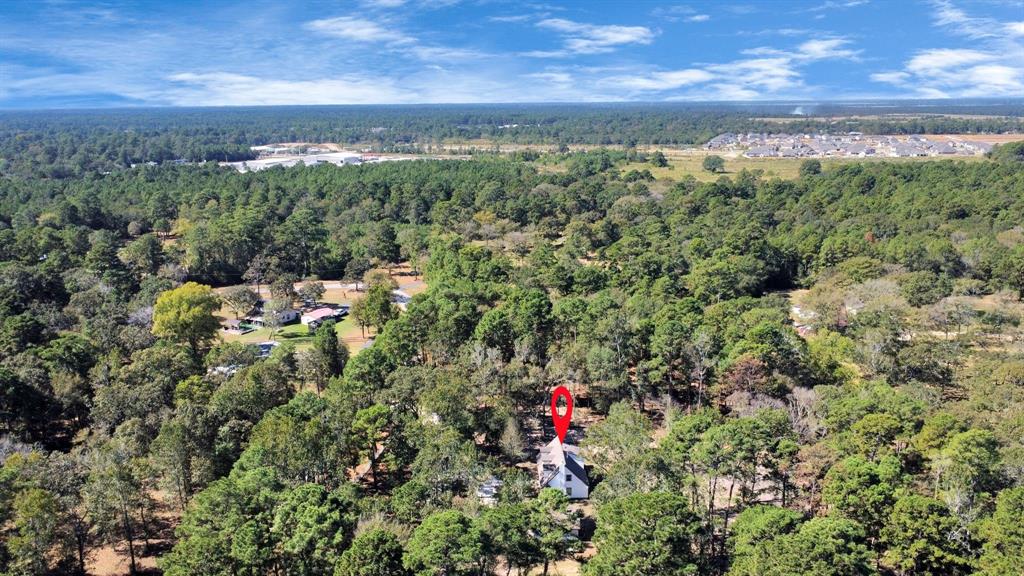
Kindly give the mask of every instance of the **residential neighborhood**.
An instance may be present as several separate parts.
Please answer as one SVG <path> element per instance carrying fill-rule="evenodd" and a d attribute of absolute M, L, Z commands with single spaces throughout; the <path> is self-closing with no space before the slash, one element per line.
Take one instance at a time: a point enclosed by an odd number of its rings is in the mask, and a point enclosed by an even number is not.
<path fill-rule="evenodd" d="M 863 158 L 870 157 L 893 158 L 973 156 L 982 155 L 992 150 L 992 143 L 963 139 L 953 135 L 929 136 L 867 135 L 857 132 L 838 134 L 786 134 L 748 133 L 744 134 L 724 133 L 712 138 L 704 147 L 712 151 L 737 151 L 747 158 Z"/>

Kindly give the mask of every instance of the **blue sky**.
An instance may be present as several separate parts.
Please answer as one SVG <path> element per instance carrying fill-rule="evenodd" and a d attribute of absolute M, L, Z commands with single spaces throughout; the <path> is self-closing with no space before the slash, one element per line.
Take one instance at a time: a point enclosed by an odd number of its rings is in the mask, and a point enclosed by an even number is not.
<path fill-rule="evenodd" d="M 12 1 L 0 2 L 0 108 L 591 101 L 767 100 L 810 99 L 1024 97 L 1024 0 L 702 0 L 686 2 L 622 1 L 542 2 L 490 0 L 372 0 L 344 2 L 236 1 L 85 2 L 72 0 Z"/>

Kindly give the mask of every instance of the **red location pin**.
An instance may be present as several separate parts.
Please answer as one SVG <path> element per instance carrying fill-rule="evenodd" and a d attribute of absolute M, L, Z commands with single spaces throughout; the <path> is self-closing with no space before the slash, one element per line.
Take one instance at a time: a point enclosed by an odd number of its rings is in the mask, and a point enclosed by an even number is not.
<path fill-rule="evenodd" d="M 568 389 L 563 386 L 559 386 L 552 392 L 551 405 L 551 413 L 553 422 L 560 442 L 563 442 L 570 424 L 573 407 L 573 402 L 572 397 Z M 558 399 L 564 396 L 566 405 L 565 415 L 560 415 L 558 411 Z"/>

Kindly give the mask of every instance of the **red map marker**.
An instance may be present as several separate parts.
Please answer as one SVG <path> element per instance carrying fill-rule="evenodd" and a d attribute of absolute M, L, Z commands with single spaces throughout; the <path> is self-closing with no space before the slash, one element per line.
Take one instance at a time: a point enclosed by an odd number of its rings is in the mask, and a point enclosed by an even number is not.
<path fill-rule="evenodd" d="M 552 392 L 551 405 L 551 413 L 553 422 L 560 442 L 563 442 L 570 424 L 573 407 L 573 402 L 572 397 L 568 389 L 563 386 L 559 386 Z M 565 397 L 566 409 L 564 415 L 560 415 L 558 411 L 558 401 L 559 397 Z"/>

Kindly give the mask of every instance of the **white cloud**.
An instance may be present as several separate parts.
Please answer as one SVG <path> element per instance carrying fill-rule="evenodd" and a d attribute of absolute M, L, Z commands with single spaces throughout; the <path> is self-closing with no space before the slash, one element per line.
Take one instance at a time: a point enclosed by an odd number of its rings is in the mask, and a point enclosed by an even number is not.
<path fill-rule="evenodd" d="M 871 80 L 877 82 L 887 83 L 899 86 L 904 84 L 911 76 L 909 73 L 898 71 L 888 72 L 873 73 L 869 76 Z"/>
<path fill-rule="evenodd" d="M 172 75 L 168 78 L 177 85 L 169 91 L 168 95 L 174 105 L 187 106 L 288 105 L 401 103 L 415 101 L 415 93 L 399 87 L 393 79 L 382 77 L 369 77 L 350 75 L 341 78 L 292 81 L 220 72 L 212 73 L 181 73 Z"/>
<path fill-rule="evenodd" d="M 812 61 L 828 59 L 846 59 L 855 60 L 862 51 L 854 50 L 844 47 L 850 43 L 846 38 L 830 38 L 828 39 L 813 39 L 802 43 L 795 50 L 784 50 L 768 47 L 758 47 L 741 51 L 742 54 L 754 56 L 771 56 L 803 61 Z"/>
<path fill-rule="evenodd" d="M 402 49 L 403 52 L 424 61 L 442 61 L 449 62 L 473 60 L 487 57 L 487 54 L 476 50 L 441 46 L 433 46 L 417 45 Z"/>
<path fill-rule="evenodd" d="M 1024 22 L 1001 22 L 993 18 L 972 16 L 956 6 L 949 0 L 931 0 L 934 7 L 932 16 L 936 24 L 941 27 L 945 27 L 955 34 L 976 39 L 998 39 L 1008 34 L 1012 36 L 1024 34 Z"/>
<path fill-rule="evenodd" d="M 691 22 L 704 22 L 710 20 L 710 16 L 706 14 L 697 14 L 686 18 L 686 21 Z"/>
<path fill-rule="evenodd" d="M 708 99 L 734 101 L 753 100 L 758 98 L 762 95 L 757 91 L 740 85 L 728 83 L 713 85 L 708 95 Z M 702 94 L 700 97 L 705 98 Z"/>
<path fill-rule="evenodd" d="M 542 72 L 536 73 L 526 74 L 525 77 L 563 85 L 571 84 L 573 81 L 573 76 L 566 72 Z"/>
<path fill-rule="evenodd" d="M 565 36 L 563 51 L 532 51 L 524 54 L 540 57 L 551 57 L 557 55 L 582 54 L 597 54 L 609 52 L 620 46 L 630 44 L 649 44 L 653 41 L 655 34 L 649 28 L 641 26 L 597 25 L 576 22 L 564 19 L 544 19 L 536 24 L 539 27 L 555 31 Z"/>
<path fill-rule="evenodd" d="M 521 52 L 517 54 L 520 56 L 532 58 L 563 58 L 571 55 L 571 53 L 565 50 L 552 50 L 548 51 L 542 50 L 535 50 L 531 51 Z"/>
<path fill-rule="evenodd" d="M 945 28 L 956 35 L 973 39 L 972 48 L 932 48 L 919 51 L 905 62 L 903 70 L 879 72 L 871 75 L 871 80 L 903 87 L 922 97 L 979 97 L 1024 95 L 1024 45 L 1021 40 L 1023 28 L 1020 22 L 1002 22 L 992 18 L 971 16 L 947 0 L 934 0 L 933 18 L 936 26 Z"/>
<path fill-rule="evenodd" d="M 800 58 L 810 60 L 833 59 L 851 59 L 856 57 L 860 52 L 843 47 L 849 43 L 848 39 L 834 38 L 832 39 L 816 39 L 807 41 L 801 44 L 798 48 Z"/>
<path fill-rule="evenodd" d="M 679 22 L 685 16 L 695 15 L 698 10 L 684 4 L 679 5 L 659 6 L 652 10 L 650 14 L 657 19 L 669 22 Z"/>
<path fill-rule="evenodd" d="M 909 72 L 917 74 L 941 74 L 950 69 L 959 68 L 967 65 L 990 61 L 994 58 L 992 54 L 978 50 L 968 49 L 932 49 L 919 52 L 907 63 L 906 68 Z"/>
<path fill-rule="evenodd" d="M 493 22 L 510 23 L 517 23 L 529 21 L 533 16 L 527 15 L 506 15 L 504 16 L 492 16 L 487 19 Z"/>
<path fill-rule="evenodd" d="M 708 69 L 718 74 L 720 78 L 733 84 L 757 88 L 770 93 L 781 93 L 801 85 L 799 72 L 795 70 L 793 62 L 787 58 L 761 58 L 755 59 L 740 60 L 724 64 L 712 65 Z"/>
<path fill-rule="evenodd" d="M 446 46 L 426 45 L 421 43 L 415 38 L 400 31 L 387 28 L 377 22 L 361 18 L 347 17 L 335 17 L 307 22 L 304 27 L 310 30 L 329 36 L 362 43 L 384 44 L 387 50 L 407 55 L 420 60 L 430 62 L 442 61 L 447 62 L 471 60 L 486 57 L 485 53 L 476 50 Z"/>
<path fill-rule="evenodd" d="M 772 29 L 764 29 L 755 31 L 743 30 L 734 33 L 738 36 L 771 36 L 775 35 L 784 36 L 800 36 L 816 34 L 822 32 L 820 31 L 804 28 L 776 28 Z"/>
<path fill-rule="evenodd" d="M 814 62 L 839 59 L 856 60 L 861 51 L 849 48 L 850 40 L 843 38 L 810 39 L 789 50 L 765 47 L 745 50 L 741 53 L 749 57 L 722 63 L 711 63 L 678 70 L 648 72 L 641 74 L 619 74 L 608 77 L 603 81 L 611 86 L 619 86 L 640 94 L 684 89 L 684 93 L 672 95 L 667 98 L 688 100 L 701 99 L 747 100 L 763 97 L 784 98 L 806 96 L 814 90 L 804 83 L 801 68 Z"/>
<path fill-rule="evenodd" d="M 709 81 L 715 78 L 713 73 L 700 69 L 684 69 L 671 71 L 658 71 L 648 75 L 630 76 L 614 76 L 604 79 L 605 83 L 612 86 L 624 87 L 631 90 L 646 91 L 664 91 Z"/>
<path fill-rule="evenodd" d="M 395 30 L 388 29 L 376 22 L 361 18 L 343 16 L 330 18 L 314 20 L 306 23 L 305 28 L 318 33 L 330 36 L 358 42 L 371 43 L 408 43 L 415 42 L 415 39 Z"/>
<path fill-rule="evenodd" d="M 807 9 L 812 12 L 816 12 L 841 9 L 847 9 L 867 4 L 869 0 L 828 0 L 822 4 Z"/>

